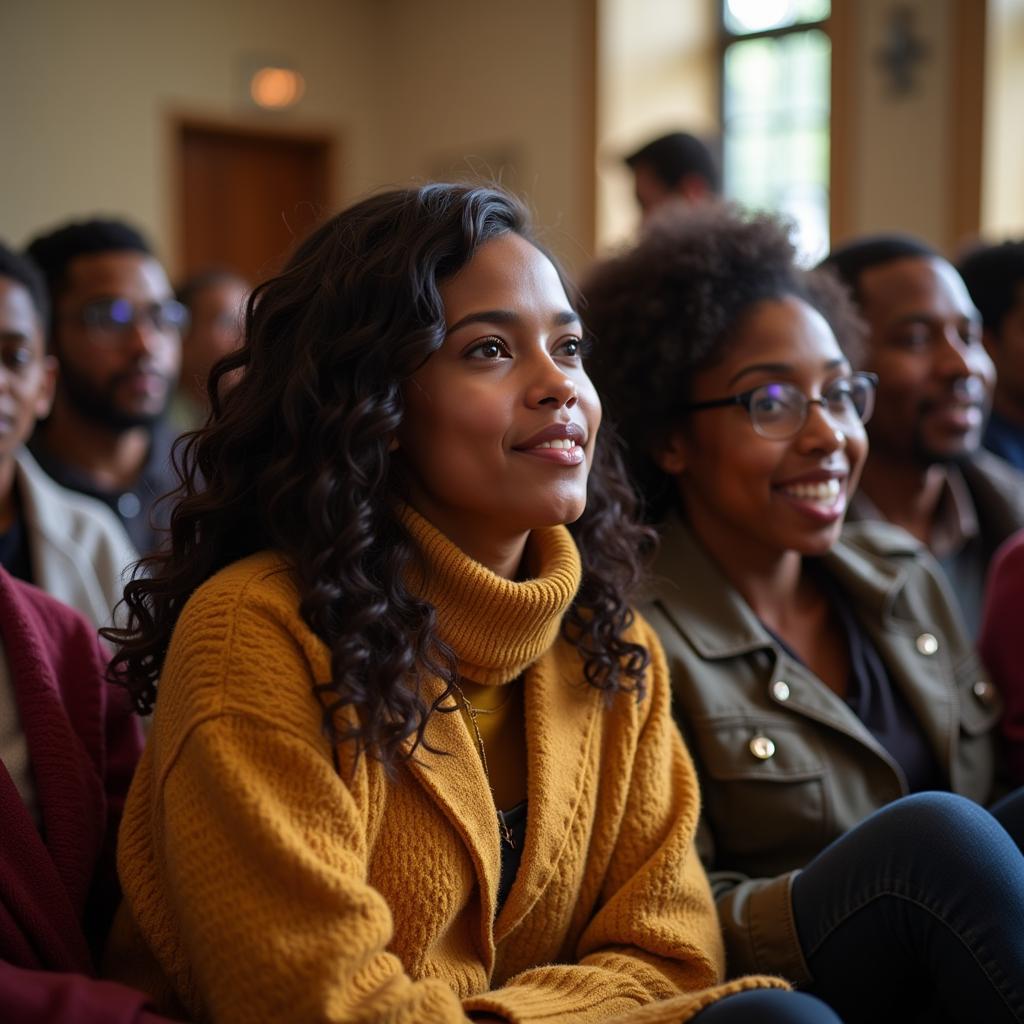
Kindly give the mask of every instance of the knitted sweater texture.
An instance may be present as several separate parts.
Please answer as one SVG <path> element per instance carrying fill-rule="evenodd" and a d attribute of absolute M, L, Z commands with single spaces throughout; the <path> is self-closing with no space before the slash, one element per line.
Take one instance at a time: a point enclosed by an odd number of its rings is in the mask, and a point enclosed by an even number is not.
<path fill-rule="evenodd" d="M 495 806 L 475 747 L 458 713 L 434 713 L 427 728 L 429 744 L 390 778 L 375 760 L 345 761 L 337 771 L 310 686 L 330 677 L 329 651 L 299 618 L 296 585 L 280 556 L 262 552 L 226 568 L 197 591 L 182 613 L 165 663 L 153 728 L 128 800 L 120 839 L 119 866 L 126 898 L 108 950 L 107 973 L 150 992 L 166 1010 L 214 1022 L 460 1022 L 481 1011 L 515 1022 L 683 1021 L 723 995 L 748 987 L 783 983 L 764 978 L 722 984 L 723 952 L 714 905 L 693 845 L 699 797 L 693 769 L 671 720 L 664 659 L 650 628 L 638 620 L 631 633 L 652 652 L 645 699 L 619 694 L 610 704 L 583 680 L 580 654 L 559 636 L 560 621 L 580 582 L 579 553 L 565 528 L 536 531 L 529 540 L 536 579 L 517 583 L 494 576 L 413 513 L 407 517 L 427 566 L 416 586 L 437 608 L 441 634 L 456 651 L 466 677 L 496 685 L 524 674 L 529 816 L 521 865 L 508 899 L 495 919 L 500 853 Z M 441 683 L 432 680 L 426 696 L 441 694 Z"/>

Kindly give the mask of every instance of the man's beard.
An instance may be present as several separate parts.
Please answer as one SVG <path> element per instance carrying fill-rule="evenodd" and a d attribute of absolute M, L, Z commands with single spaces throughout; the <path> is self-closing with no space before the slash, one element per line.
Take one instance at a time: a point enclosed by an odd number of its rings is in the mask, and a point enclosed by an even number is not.
<path fill-rule="evenodd" d="M 115 396 L 119 383 L 133 373 L 115 375 L 103 387 L 97 387 L 62 362 L 59 383 L 70 405 L 80 416 L 119 434 L 138 427 L 150 427 L 163 416 L 172 389 L 168 386 L 164 403 L 157 412 L 134 412 L 117 408 Z"/>

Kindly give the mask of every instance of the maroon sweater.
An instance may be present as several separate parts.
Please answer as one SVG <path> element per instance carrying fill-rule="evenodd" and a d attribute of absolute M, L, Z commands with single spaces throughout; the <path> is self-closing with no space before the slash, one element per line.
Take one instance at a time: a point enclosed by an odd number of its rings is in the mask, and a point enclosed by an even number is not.
<path fill-rule="evenodd" d="M 146 998 L 123 987 L 93 980 L 94 963 L 119 898 L 114 856 L 118 827 L 130 779 L 141 749 L 141 738 L 123 692 L 104 682 L 105 654 L 91 626 L 79 614 L 34 587 L 0 570 L 0 631 L 28 749 L 41 820 L 37 829 L 5 767 L 0 763 L 0 1019 L 21 1022 L 70 1022 L 116 1024 L 158 1020 L 144 1009 Z"/>
<path fill-rule="evenodd" d="M 1009 771 L 1014 784 L 1024 783 L 1024 659 L 1021 654 L 1024 637 L 1024 530 L 1006 541 L 996 554 L 989 573 L 988 586 L 979 640 L 979 651 L 993 679 L 1002 692 L 1004 707 L 1001 729 L 1006 746 Z"/>

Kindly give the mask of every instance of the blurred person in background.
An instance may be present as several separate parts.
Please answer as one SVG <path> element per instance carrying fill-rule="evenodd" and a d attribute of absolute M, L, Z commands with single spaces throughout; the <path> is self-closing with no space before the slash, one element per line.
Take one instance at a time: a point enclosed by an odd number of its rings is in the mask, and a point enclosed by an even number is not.
<path fill-rule="evenodd" d="M 1012 463 L 1018 470 L 1024 471 L 1024 241 L 1008 241 L 1001 244 L 975 249 L 960 262 L 959 271 L 982 318 L 984 344 L 996 368 L 996 380 L 991 413 L 983 438 L 984 447 Z"/>
<path fill-rule="evenodd" d="M 164 419 L 179 373 L 182 330 L 188 325 L 188 312 L 174 297 L 164 270 L 141 233 L 121 222 L 107 219 L 68 224 L 36 238 L 27 249 L 45 276 L 51 302 L 50 347 L 61 366 L 51 416 L 39 426 L 29 446 L 44 470 L 61 484 L 104 501 L 118 515 L 139 552 L 145 555 L 159 547 L 169 515 L 169 505 L 157 501 L 177 484 L 169 457 L 174 435 Z"/>
<path fill-rule="evenodd" d="M 695 136 L 684 132 L 674 132 L 652 140 L 625 158 L 625 162 L 633 173 L 635 197 L 645 220 L 656 209 L 670 202 L 693 203 L 716 198 L 720 190 L 720 175 L 716 161 L 707 145 Z"/>
<path fill-rule="evenodd" d="M 834 250 L 824 262 L 845 283 L 869 329 L 861 368 L 879 375 L 877 410 L 868 428 L 872 447 L 858 492 L 850 506 L 850 519 L 893 521 L 927 545 L 946 573 L 972 636 L 977 636 L 988 568 L 995 549 L 1024 523 L 1024 476 L 980 447 L 996 371 L 982 341 L 982 320 L 955 268 L 926 243 L 903 235 L 878 235 L 855 240 Z"/>
<path fill-rule="evenodd" d="M 0 243 L 0 562 L 13 576 L 32 583 L 79 611 L 96 626 L 110 625 L 112 608 L 121 600 L 124 570 L 138 558 L 119 520 L 103 503 L 60 486 L 44 473 L 24 446 L 38 419 L 47 415 L 52 404 L 58 368 L 56 360 L 45 351 L 48 305 L 44 280 L 30 261 Z"/>
<path fill-rule="evenodd" d="M 178 431 L 193 430 L 203 424 L 209 411 L 207 384 L 212 367 L 216 362 L 236 349 L 241 344 L 244 306 L 250 287 L 247 281 L 235 272 L 227 269 L 207 269 L 190 277 L 177 290 L 177 300 L 189 310 L 189 325 L 182 335 L 181 368 L 178 387 L 170 409 L 171 422 Z M 228 378 L 221 377 L 221 388 L 228 382 Z"/>

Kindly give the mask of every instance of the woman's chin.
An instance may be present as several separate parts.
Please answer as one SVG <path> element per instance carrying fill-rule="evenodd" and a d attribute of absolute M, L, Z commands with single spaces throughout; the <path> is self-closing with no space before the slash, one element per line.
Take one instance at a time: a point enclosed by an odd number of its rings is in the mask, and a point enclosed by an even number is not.
<path fill-rule="evenodd" d="M 840 539 L 843 520 L 839 520 L 834 523 L 816 530 L 803 532 L 791 540 L 790 548 L 797 551 L 802 555 L 810 557 L 819 557 L 828 553 Z"/>

